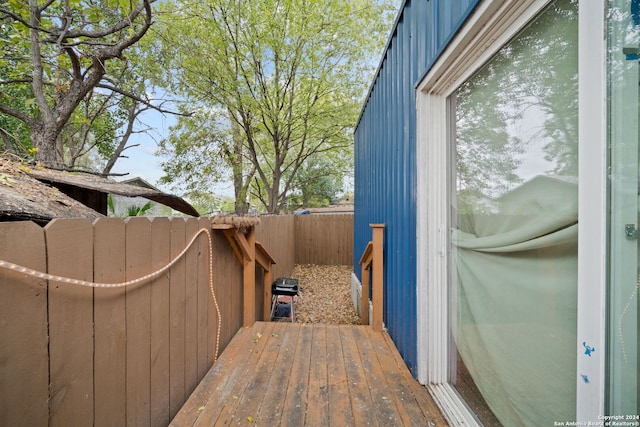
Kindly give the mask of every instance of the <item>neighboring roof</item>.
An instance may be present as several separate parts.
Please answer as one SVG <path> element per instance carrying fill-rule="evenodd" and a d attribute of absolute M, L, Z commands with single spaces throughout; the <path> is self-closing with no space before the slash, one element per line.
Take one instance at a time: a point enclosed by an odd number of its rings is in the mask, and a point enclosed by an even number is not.
<path fill-rule="evenodd" d="M 354 212 L 354 204 L 337 204 L 335 205 L 331 205 L 327 207 L 313 208 L 304 208 L 296 210 L 293 214 L 349 214 Z"/>
<path fill-rule="evenodd" d="M 105 198 L 108 193 L 132 197 L 143 197 L 163 204 L 188 215 L 199 216 L 197 211 L 188 203 L 179 197 L 164 193 L 160 191 L 117 182 L 113 180 L 85 173 L 71 173 L 30 166 L 4 158 L 0 158 L 0 220 L 7 221 L 32 220 L 38 223 L 45 223 L 55 218 L 84 218 L 92 220 L 105 216 L 61 192 L 56 186 L 67 186 L 91 191 L 104 194 Z"/>
<path fill-rule="evenodd" d="M 105 216 L 60 192 L 57 188 L 46 185 L 26 173 L 20 163 L 6 161 L 0 158 L 0 221 L 17 221 L 30 220 L 40 224 L 45 224 L 55 218 L 85 218 L 91 221 Z"/>
<path fill-rule="evenodd" d="M 132 185 L 93 175 L 84 173 L 72 173 L 41 168 L 43 169 L 31 169 L 28 173 L 35 178 L 44 182 L 55 184 L 60 183 L 90 190 L 98 191 L 107 194 L 113 194 L 131 197 L 143 197 L 156 202 L 163 204 L 188 215 L 199 216 L 199 213 L 187 202 L 180 197 L 165 193 L 155 189 L 147 188 L 137 185 Z"/>
<path fill-rule="evenodd" d="M 119 182 L 139 187 L 146 188 L 158 191 L 162 191 L 152 185 L 145 180 L 139 177 L 135 177 L 135 178 L 128 179 L 120 181 Z"/>

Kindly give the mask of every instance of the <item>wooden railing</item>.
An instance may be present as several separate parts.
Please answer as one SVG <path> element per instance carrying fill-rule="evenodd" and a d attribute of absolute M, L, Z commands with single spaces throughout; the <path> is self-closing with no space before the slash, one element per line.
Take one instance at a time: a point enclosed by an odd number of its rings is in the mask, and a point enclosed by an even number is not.
<path fill-rule="evenodd" d="M 375 331 L 382 331 L 383 326 L 383 248 L 384 224 L 370 224 L 373 230 L 372 240 L 367 245 L 359 262 L 362 274 L 361 318 L 361 324 L 369 324 L 369 288 L 370 282 L 372 289 L 372 304 L 373 308 L 371 325 Z"/>

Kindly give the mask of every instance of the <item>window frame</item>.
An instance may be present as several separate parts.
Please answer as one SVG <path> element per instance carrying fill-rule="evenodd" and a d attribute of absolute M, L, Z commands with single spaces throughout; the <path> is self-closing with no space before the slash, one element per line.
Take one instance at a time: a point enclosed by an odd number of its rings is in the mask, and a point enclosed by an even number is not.
<path fill-rule="evenodd" d="M 418 380 L 428 388 L 451 425 L 479 425 L 475 417 L 448 381 L 449 359 L 448 272 L 448 191 L 450 178 L 449 147 L 448 98 L 465 81 L 549 4 L 552 0 L 537 0 L 526 2 L 515 0 L 491 0 L 482 2 L 416 88 L 417 140 L 417 273 L 417 365 Z M 605 380 L 605 350 L 588 358 L 583 357 L 582 342 L 588 341 L 592 347 L 606 349 L 606 247 L 607 227 L 606 74 L 605 0 L 579 0 L 578 62 L 579 84 L 579 171 L 590 170 L 590 174 L 579 174 L 578 319 L 576 347 L 577 369 L 576 421 L 597 420 L 604 412 Z M 585 382 L 582 375 L 587 375 L 589 382 Z"/>

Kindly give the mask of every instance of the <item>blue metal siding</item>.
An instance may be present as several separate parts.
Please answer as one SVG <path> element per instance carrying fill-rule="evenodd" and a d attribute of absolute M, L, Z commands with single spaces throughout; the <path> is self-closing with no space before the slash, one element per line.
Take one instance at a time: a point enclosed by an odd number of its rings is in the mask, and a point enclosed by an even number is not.
<path fill-rule="evenodd" d="M 413 374 L 417 373 L 416 258 L 416 182 L 417 178 L 416 151 L 416 98 L 415 87 L 480 0 L 406 0 L 402 7 L 362 112 L 355 134 L 355 197 L 354 266 L 358 263 L 360 257 L 371 237 L 370 224 L 385 223 L 384 317 L 387 328 L 396 345 Z"/>

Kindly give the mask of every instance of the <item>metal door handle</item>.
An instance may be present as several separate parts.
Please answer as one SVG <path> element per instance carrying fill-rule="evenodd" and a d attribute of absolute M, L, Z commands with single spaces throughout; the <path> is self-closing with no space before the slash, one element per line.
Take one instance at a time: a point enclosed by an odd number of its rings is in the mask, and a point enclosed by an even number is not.
<path fill-rule="evenodd" d="M 633 224 L 626 224 L 625 227 L 625 235 L 626 239 L 631 240 L 635 240 L 639 238 L 640 232 L 637 227 Z"/>

